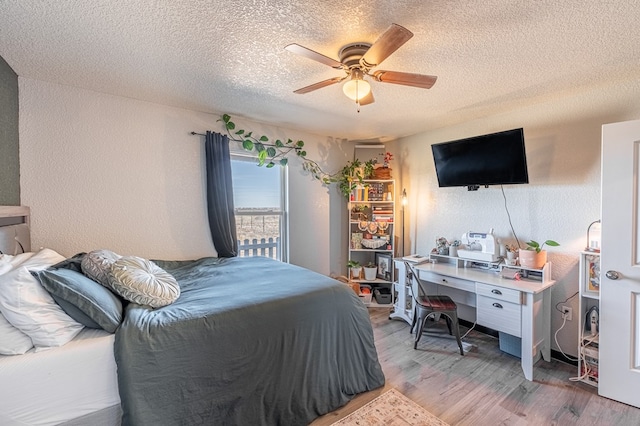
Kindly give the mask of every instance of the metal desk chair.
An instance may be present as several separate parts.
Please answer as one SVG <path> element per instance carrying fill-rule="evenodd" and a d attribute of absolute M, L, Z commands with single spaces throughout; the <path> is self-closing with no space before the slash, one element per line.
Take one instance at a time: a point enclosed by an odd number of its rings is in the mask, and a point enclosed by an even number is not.
<path fill-rule="evenodd" d="M 414 344 L 414 349 L 417 349 L 417 345 L 422 335 L 424 328 L 426 322 L 430 316 L 440 314 L 444 316 L 451 336 L 454 332 L 460 350 L 460 354 L 464 356 L 463 348 L 460 336 L 457 312 L 457 306 L 453 300 L 448 296 L 444 295 L 426 295 L 423 290 L 420 284 L 417 273 L 410 262 L 405 262 L 406 270 L 406 278 L 411 284 L 412 294 L 415 304 L 413 319 L 410 332 L 412 333 L 417 324 L 418 328 L 416 334 Z"/>

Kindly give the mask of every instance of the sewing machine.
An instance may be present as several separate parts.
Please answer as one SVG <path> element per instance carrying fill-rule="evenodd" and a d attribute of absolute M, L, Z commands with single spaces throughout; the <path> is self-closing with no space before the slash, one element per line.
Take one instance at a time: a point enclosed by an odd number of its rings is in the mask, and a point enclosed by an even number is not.
<path fill-rule="evenodd" d="M 465 244 L 466 248 L 458 248 L 458 257 L 466 259 L 488 262 L 493 262 L 499 260 L 499 246 L 493 234 L 493 228 L 488 233 L 470 232 L 463 234 L 462 239 L 462 243 Z"/>

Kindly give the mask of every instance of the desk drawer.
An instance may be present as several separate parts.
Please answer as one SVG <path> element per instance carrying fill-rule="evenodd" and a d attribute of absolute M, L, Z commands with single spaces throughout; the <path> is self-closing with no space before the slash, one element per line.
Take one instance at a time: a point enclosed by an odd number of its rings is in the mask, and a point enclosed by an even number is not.
<path fill-rule="evenodd" d="M 513 303 L 491 297 L 488 297 L 478 294 L 477 299 L 477 323 L 495 330 L 504 332 L 517 337 L 521 337 L 521 305 L 517 303 Z"/>
<path fill-rule="evenodd" d="M 460 289 L 466 291 L 470 292 L 475 293 L 475 283 L 472 281 L 462 279 L 439 274 L 432 272 L 419 270 L 419 277 L 421 280 Z"/>
<path fill-rule="evenodd" d="M 476 292 L 477 294 L 500 300 L 518 304 L 522 304 L 521 296 L 521 292 L 517 290 L 481 283 L 476 283 Z"/>

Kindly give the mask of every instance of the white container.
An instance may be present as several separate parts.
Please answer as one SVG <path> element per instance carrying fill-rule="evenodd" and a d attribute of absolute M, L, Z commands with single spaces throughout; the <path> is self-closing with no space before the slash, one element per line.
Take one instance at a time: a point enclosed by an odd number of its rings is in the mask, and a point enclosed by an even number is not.
<path fill-rule="evenodd" d="M 376 278 L 377 267 L 364 267 L 364 279 L 368 281 L 374 281 Z"/>

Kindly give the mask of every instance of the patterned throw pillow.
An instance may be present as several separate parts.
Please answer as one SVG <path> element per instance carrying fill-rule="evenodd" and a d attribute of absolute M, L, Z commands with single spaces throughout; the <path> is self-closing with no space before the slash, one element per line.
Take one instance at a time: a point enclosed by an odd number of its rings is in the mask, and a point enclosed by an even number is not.
<path fill-rule="evenodd" d="M 149 260 L 133 256 L 124 256 L 113 263 L 109 272 L 109 285 L 112 290 L 128 301 L 157 308 L 171 304 L 180 296 L 180 289 L 179 285 L 173 276 Z"/>
<path fill-rule="evenodd" d="M 109 250 L 103 249 L 95 250 L 88 253 L 83 257 L 81 264 L 82 271 L 85 275 L 104 286 L 110 289 L 108 274 L 113 263 L 118 260 L 121 256 Z"/>

